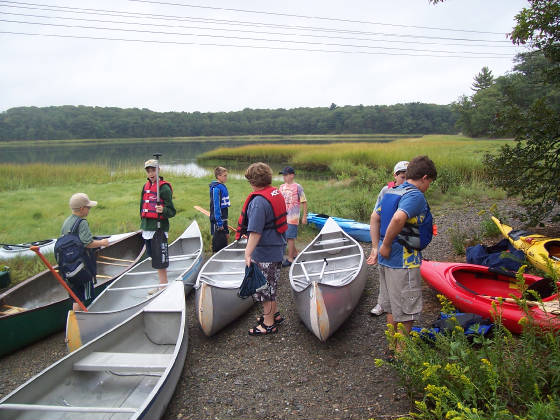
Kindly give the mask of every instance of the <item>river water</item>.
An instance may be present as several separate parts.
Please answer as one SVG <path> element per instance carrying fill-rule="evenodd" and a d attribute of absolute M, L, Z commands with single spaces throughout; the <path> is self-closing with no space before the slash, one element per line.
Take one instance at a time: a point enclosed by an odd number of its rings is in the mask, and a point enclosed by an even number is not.
<path fill-rule="evenodd" d="M 50 143 L 46 141 L 23 146 L 11 145 L 0 148 L 0 163 L 42 163 L 65 164 L 96 163 L 105 164 L 114 169 L 124 166 L 142 165 L 145 160 L 152 158 L 154 153 L 162 153 L 161 166 L 166 172 L 201 177 L 210 175 L 212 170 L 199 165 L 196 160 L 198 156 L 206 152 L 222 146 L 233 147 L 256 143 L 254 142 L 230 140 L 226 142 L 218 141 L 180 141 L 160 140 L 146 140 L 130 141 L 114 140 L 71 142 L 62 143 L 60 142 Z M 328 140 L 296 141 L 291 140 L 274 141 L 273 144 L 302 143 L 324 144 L 333 142 Z M 267 143 L 265 140 L 257 143 Z M 386 138 L 380 141 L 388 141 Z M 224 166 L 228 166 L 227 161 Z"/>

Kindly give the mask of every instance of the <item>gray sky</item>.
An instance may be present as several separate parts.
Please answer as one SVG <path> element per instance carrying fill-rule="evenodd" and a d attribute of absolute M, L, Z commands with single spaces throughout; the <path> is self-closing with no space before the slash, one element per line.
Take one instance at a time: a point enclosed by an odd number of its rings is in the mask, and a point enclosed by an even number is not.
<path fill-rule="evenodd" d="M 133 0 L 17 0 L 12 2 L 0 1 L 0 32 L 61 35 L 66 37 L 54 37 L 0 33 L 0 111 L 19 106 L 81 105 L 148 108 L 155 111 L 234 111 L 246 108 L 287 108 L 338 105 L 372 105 L 417 102 L 448 104 L 463 94 L 469 95 L 473 77 L 486 64 L 497 77 L 512 69 L 514 55 L 525 50 L 513 46 L 504 35 L 513 28 L 515 14 L 528 5 L 527 0 L 449 0 L 435 6 L 424 0 L 285 0 L 281 2 L 241 0 L 160 0 L 152 2 Z M 153 41 L 157 43 L 71 38 L 75 36 Z M 341 53 L 294 50 L 296 49 L 345 51 Z M 223 44 L 265 48 L 228 47 Z M 225 8 L 267 13 L 249 13 Z"/>

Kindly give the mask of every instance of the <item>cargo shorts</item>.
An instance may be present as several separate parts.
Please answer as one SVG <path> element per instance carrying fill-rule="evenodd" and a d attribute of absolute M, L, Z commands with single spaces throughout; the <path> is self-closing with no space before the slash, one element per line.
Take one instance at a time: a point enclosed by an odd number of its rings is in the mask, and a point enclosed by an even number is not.
<path fill-rule="evenodd" d="M 395 322 L 404 322 L 418 320 L 423 306 L 421 289 L 422 281 L 420 273 L 420 268 L 411 268 L 409 269 L 391 268 L 379 265 L 380 287 L 380 294 L 384 297 L 382 301 L 378 302 L 386 313 L 391 313 Z"/>

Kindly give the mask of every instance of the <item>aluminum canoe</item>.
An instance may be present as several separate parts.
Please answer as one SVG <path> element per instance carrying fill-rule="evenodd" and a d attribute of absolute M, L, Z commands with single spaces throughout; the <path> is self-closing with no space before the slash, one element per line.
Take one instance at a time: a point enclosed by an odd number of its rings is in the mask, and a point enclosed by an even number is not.
<path fill-rule="evenodd" d="M 207 261 L 200 271 L 195 288 L 196 292 L 195 297 L 196 313 L 201 329 L 207 336 L 211 336 L 239 317 L 252 307 L 254 303 L 252 298 L 242 299 L 236 295 L 244 277 L 245 269 L 244 255 L 246 244 L 245 238 L 232 243 L 215 254 Z"/>
<path fill-rule="evenodd" d="M 332 218 L 328 218 L 320 232 L 314 239 L 296 258 L 290 267 L 289 276 L 298 315 L 309 330 L 322 341 L 326 341 L 350 315 L 358 303 L 364 289 L 367 278 L 367 274 L 363 249 L 353 238 L 344 231 Z"/>
<path fill-rule="evenodd" d="M 181 281 L 174 281 L 166 290 L 141 310 L 112 329 L 58 361 L 19 387 L 0 401 L 0 420 L 29 419 L 92 420 L 159 419 L 163 414 L 172 396 L 182 371 L 187 353 L 188 339 L 184 287 Z"/>
<path fill-rule="evenodd" d="M 17 244 L 0 244 L 0 260 L 5 260 L 17 257 L 34 257 L 36 256 L 35 252 L 30 250 L 30 246 L 38 246 L 41 253 L 45 254 L 54 252 L 54 248 L 57 238 L 49 239 Z M 115 242 L 125 237 L 132 235 L 135 232 L 130 232 L 126 233 L 107 236 L 94 236 L 94 239 L 108 238 L 110 242 Z"/>
<path fill-rule="evenodd" d="M 72 301 L 67 292 L 58 282 L 54 276 L 48 269 L 13 287 L 0 295 L 0 329 L 2 336 L 0 343 L 0 356 L 8 354 L 20 348 L 60 330 L 64 329 L 67 313 L 72 307 Z M 140 232 L 135 232 L 99 250 L 97 260 L 97 282 L 94 293 L 98 294 L 108 286 L 111 282 L 138 262 L 144 252 L 144 243 Z"/>
<path fill-rule="evenodd" d="M 151 263 L 151 258 L 147 258 L 138 264 L 118 278 L 98 296 L 88 307 L 88 312 L 68 312 L 66 328 L 66 338 L 69 350 L 73 351 L 140 310 L 165 289 L 159 289 L 159 281 L 157 270 L 153 269 Z M 192 290 L 198 273 L 202 265 L 203 253 L 203 243 L 198 223 L 194 220 L 189 227 L 168 247 L 169 256 L 168 279 L 170 285 L 173 280 L 179 280 L 183 282 L 186 295 Z M 156 293 L 148 294 L 155 289 Z"/>

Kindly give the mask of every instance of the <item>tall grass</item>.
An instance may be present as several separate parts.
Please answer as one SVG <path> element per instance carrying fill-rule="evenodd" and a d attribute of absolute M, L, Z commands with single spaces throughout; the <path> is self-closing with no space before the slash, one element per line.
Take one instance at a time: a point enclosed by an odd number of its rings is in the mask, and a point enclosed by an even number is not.
<path fill-rule="evenodd" d="M 416 155 L 428 155 L 435 163 L 443 181 L 450 184 L 459 180 L 466 181 L 481 179 L 486 173 L 481 157 L 486 153 L 495 151 L 506 141 L 500 140 L 475 140 L 465 137 L 445 135 L 433 135 L 420 138 L 399 139 L 388 143 L 335 143 L 323 145 L 251 145 L 234 148 L 220 148 L 203 154 L 199 159 L 250 161 L 261 160 L 267 162 L 289 162 L 298 167 L 313 170 L 329 170 L 336 175 L 341 162 L 347 162 L 347 166 L 354 165 L 362 165 L 371 169 L 381 168 L 390 173 L 395 163 L 400 160 L 409 160 Z"/>

